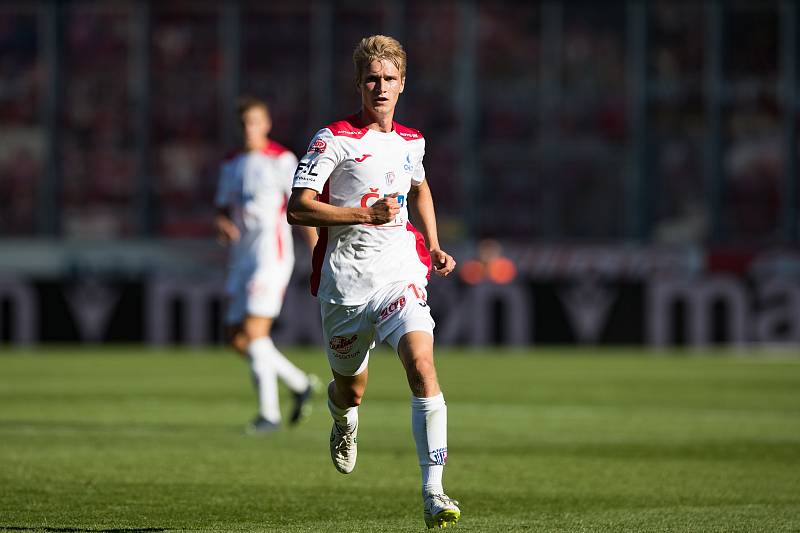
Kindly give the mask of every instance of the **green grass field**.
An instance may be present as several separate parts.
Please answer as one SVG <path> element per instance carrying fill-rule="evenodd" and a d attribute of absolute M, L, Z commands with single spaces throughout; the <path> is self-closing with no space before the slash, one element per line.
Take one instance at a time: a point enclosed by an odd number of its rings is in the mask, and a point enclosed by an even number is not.
<path fill-rule="evenodd" d="M 370 365 L 370 383 L 361 412 L 359 464 L 351 476 L 335 472 L 328 455 L 329 416 L 320 397 L 307 424 L 266 437 L 245 436 L 241 427 L 254 413 L 254 400 L 245 363 L 221 350 L 197 351 L 155 351 L 113 348 L 14 350 L 3 348 L 0 357 L 0 531 L 267 531 L 392 532 L 423 531 L 417 466 L 409 422 L 409 397 L 399 362 L 386 351 L 377 352 Z M 461 501 L 463 514 L 458 531 L 620 531 L 763 532 L 800 531 L 800 357 L 763 354 L 648 355 L 630 350 L 541 350 L 533 351 L 439 351 L 438 367 L 449 408 L 449 461 L 444 480 L 449 494 Z M 327 377 L 327 361 L 315 350 L 287 350 L 301 366 Z"/>

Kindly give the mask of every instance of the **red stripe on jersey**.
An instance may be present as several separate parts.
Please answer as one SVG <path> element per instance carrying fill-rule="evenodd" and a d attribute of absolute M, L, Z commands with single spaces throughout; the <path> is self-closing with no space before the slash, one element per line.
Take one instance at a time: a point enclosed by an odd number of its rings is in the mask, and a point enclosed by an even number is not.
<path fill-rule="evenodd" d="M 321 227 L 318 240 L 313 251 L 312 258 L 312 272 L 310 278 L 310 288 L 312 296 L 317 296 L 321 278 L 321 272 L 326 253 L 328 240 L 328 227 Z M 324 184 L 323 190 L 318 196 L 318 201 L 325 203 L 330 203 L 329 181 Z"/>
<path fill-rule="evenodd" d="M 280 262 L 283 258 L 284 249 L 284 245 L 282 237 L 282 230 L 283 226 L 281 221 L 286 219 L 287 201 L 287 197 L 284 193 L 282 205 L 279 210 L 278 216 L 276 224 L 276 237 L 277 257 Z"/>
<path fill-rule="evenodd" d="M 270 139 L 265 146 L 261 151 L 262 154 L 269 156 L 277 157 L 289 151 L 288 149 L 279 143 Z"/>
<path fill-rule="evenodd" d="M 420 131 L 413 128 L 407 127 L 403 125 L 393 121 L 393 126 L 394 130 L 399 136 L 408 141 L 414 140 L 423 139 L 423 136 Z"/>
<path fill-rule="evenodd" d="M 272 157 L 278 157 L 289 151 L 286 147 L 275 141 L 268 139 L 266 145 L 258 152 L 264 155 Z M 242 149 L 237 149 L 229 152 L 223 157 L 223 162 L 228 162 L 248 153 L 248 150 Z"/>
<path fill-rule="evenodd" d="M 358 139 L 362 138 L 366 134 L 368 130 L 363 123 L 358 113 L 339 121 L 334 122 L 326 126 L 334 136 L 343 136 Z"/>
<path fill-rule="evenodd" d="M 416 242 L 416 248 L 419 259 L 426 267 L 428 272 L 425 278 L 429 279 L 432 266 L 432 262 L 430 254 L 427 248 L 424 236 L 409 222 L 407 222 L 406 229 L 414 234 Z"/>

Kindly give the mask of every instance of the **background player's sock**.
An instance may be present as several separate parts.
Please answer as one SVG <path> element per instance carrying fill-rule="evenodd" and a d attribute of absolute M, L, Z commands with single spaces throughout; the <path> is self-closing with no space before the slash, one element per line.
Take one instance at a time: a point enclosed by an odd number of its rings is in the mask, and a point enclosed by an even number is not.
<path fill-rule="evenodd" d="M 335 423 L 342 427 L 346 428 L 348 432 L 354 430 L 358 421 L 358 407 L 341 408 L 334 404 L 330 396 L 330 393 L 333 386 L 333 381 L 330 381 L 328 389 L 328 408 Z"/>
<path fill-rule="evenodd" d="M 279 379 L 281 379 L 292 392 L 299 393 L 305 392 L 308 388 L 310 384 L 307 374 L 298 368 L 287 359 L 275 346 L 270 336 L 263 339 L 269 346 L 272 358 L 271 362 Z"/>
<path fill-rule="evenodd" d="M 412 419 L 412 428 L 422 474 L 422 489 L 423 495 L 431 493 L 440 494 L 444 492 L 442 484 L 443 467 L 447 459 L 447 408 L 442 393 L 438 395 L 427 398 L 412 397 L 411 403 Z"/>
<path fill-rule="evenodd" d="M 272 351 L 274 347 L 270 338 L 259 338 L 252 341 L 248 346 L 247 351 L 251 361 L 251 369 L 253 373 L 259 400 L 259 412 L 262 417 L 271 422 L 278 423 L 281 419 L 278 395 L 277 372 L 272 362 L 273 358 Z"/>

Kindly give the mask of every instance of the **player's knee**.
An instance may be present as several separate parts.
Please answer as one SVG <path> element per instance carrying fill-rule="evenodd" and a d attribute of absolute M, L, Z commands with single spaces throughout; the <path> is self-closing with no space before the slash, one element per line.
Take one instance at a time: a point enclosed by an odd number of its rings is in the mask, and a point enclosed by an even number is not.
<path fill-rule="evenodd" d="M 334 403 L 343 408 L 355 407 L 360 406 L 364 392 L 364 387 L 354 384 L 350 385 L 336 384 L 334 381 L 329 386 L 329 395 L 334 401 Z"/>
<path fill-rule="evenodd" d="M 419 357 L 414 359 L 413 364 L 413 372 L 423 379 L 431 378 L 436 376 L 435 366 L 432 357 Z"/>
<path fill-rule="evenodd" d="M 363 391 L 356 390 L 352 389 L 348 389 L 341 395 L 343 400 L 347 405 L 347 407 L 357 407 L 361 404 L 363 396 Z"/>

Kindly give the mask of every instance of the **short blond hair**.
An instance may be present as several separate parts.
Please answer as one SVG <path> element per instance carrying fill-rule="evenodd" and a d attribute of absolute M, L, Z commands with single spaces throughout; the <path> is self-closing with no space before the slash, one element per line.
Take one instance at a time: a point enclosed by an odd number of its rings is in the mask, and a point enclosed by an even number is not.
<path fill-rule="evenodd" d="M 242 95 L 237 100 L 237 111 L 239 119 L 243 122 L 245 113 L 254 108 L 259 108 L 264 110 L 268 118 L 270 117 L 269 107 L 265 101 L 252 95 Z"/>
<path fill-rule="evenodd" d="M 400 72 L 401 79 L 406 77 L 406 54 L 401 44 L 395 39 L 391 37 L 382 35 L 373 35 L 362 39 L 356 47 L 353 53 L 353 59 L 355 71 L 356 84 L 360 85 L 362 81 L 362 75 L 364 68 L 368 66 L 372 61 L 386 59 L 395 65 Z"/>

